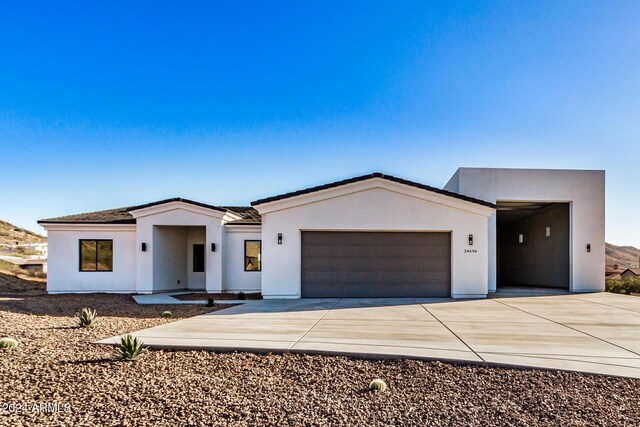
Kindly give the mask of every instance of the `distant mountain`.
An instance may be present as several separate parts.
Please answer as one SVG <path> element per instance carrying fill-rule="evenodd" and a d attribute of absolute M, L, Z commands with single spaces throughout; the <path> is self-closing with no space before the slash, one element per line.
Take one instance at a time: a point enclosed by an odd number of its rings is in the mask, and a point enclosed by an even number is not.
<path fill-rule="evenodd" d="M 42 243 L 47 241 L 46 237 L 40 235 L 31 231 L 24 229 L 7 222 L 0 220 L 0 244 L 13 244 L 20 243 L 18 244 L 33 243 Z"/>
<path fill-rule="evenodd" d="M 605 250 L 606 256 L 606 264 L 607 270 L 612 270 L 615 263 L 618 264 L 620 270 L 627 268 L 636 268 L 640 266 L 640 250 L 632 246 L 617 246 L 606 242 Z"/>

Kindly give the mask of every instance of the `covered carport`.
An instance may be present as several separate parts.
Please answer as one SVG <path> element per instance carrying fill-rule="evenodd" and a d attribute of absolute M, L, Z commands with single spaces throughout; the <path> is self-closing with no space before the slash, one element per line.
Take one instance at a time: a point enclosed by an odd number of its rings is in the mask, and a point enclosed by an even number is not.
<path fill-rule="evenodd" d="M 528 202 L 498 201 L 497 220 L 497 288 L 518 286 L 559 288 L 569 290 L 570 284 L 570 203 L 552 202 Z"/>

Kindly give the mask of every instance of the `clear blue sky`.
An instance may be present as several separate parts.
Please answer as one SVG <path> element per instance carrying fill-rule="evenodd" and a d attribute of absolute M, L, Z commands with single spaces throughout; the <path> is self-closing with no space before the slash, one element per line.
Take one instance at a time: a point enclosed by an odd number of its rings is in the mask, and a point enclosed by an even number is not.
<path fill-rule="evenodd" d="M 259 198 L 376 170 L 442 187 L 459 166 L 559 168 L 595 168 L 607 170 L 607 239 L 614 243 L 640 245 L 640 5 L 636 1 L 436 2 L 171 2 L 26 2 L 4 2 L 0 16 L 0 153 L 3 165 L 0 192 L 0 218 L 42 232 L 36 221 L 41 218 L 142 203 L 177 195 L 214 204 L 244 204 Z"/>

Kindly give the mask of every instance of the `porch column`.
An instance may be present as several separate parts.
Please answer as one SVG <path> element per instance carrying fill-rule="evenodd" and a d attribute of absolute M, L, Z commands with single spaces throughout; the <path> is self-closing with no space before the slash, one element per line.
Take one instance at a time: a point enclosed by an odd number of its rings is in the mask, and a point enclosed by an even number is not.
<path fill-rule="evenodd" d="M 212 219 L 206 226 L 205 266 L 206 284 L 206 291 L 209 293 L 218 293 L 222 291 L 223 274 L 222 273 L 222 252 L 223 248 L 222 233 L 222 224 L 220 220 L 216 219 Z M 215 244 L 215 251 L 212 251 L 212 244 Z"/>
<path fill-rule="evenodd" d="M 136 267 L 136 289 L 139 294 L 153 293 L 153 252 L 154 248 L 153 235 L 153 223 L 147 218 L 141 218 L 137 220 L 136 229 L 136 245 L 135 249 Z M 142 243 L 146 244 L 146 251 L 142 252 Z"/>

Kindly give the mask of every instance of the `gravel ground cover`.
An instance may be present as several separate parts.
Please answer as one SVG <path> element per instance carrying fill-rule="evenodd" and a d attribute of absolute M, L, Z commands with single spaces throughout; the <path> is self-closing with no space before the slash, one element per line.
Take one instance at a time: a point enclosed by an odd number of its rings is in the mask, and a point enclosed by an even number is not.
<path fill-rule="evenodd" d="M 636 380 L 562 372 L 459 366 L 436 362 L 402 361 L 370 361 L 339 357 L 229 353 L 150 351 L 139 362 L 123 362 L 115 360 L 112 348 L 91 343 L 96 340 L 203 313 L 212 309 L 201 306 L 137 306 L 128 295 L 39 295 L 9 296 L 0 294 L 0 336 L 13 336 L 21 342 L 18 348 L 0 351 L 0 404 L 28 404 L 26 413 L 0 413 L 0 425 L 126 426 L 141 425 L 193 426 L 206 425 L 416 425 L 640 425 L 640 381 Z M 101 318 L 93 329 L 82 329 L 75 327 L 73 314 L 83 306 L 95 308 Z M 372 393 L 366 389 L 373 378 L 383 378 L 390 388 L 385 393 Z M 59 403 L 61 412 L 33 412 L 33 403 Z M 172 319 L 162 319 L 159 314 L 166 309 L 173 311 Z"/>
<path fill-rule="evenodd" d="M 174 296 L 174 298 L 181 300 L 206 300 L 210 297 L 212 297 L 216 300 L 236 300 L 240 299 L 236 293 L 189 293 L 191 294 L 186 294 Z M 245 300 L 257 300 L 261 299 L 261 293 L 245 293 Z"/>

